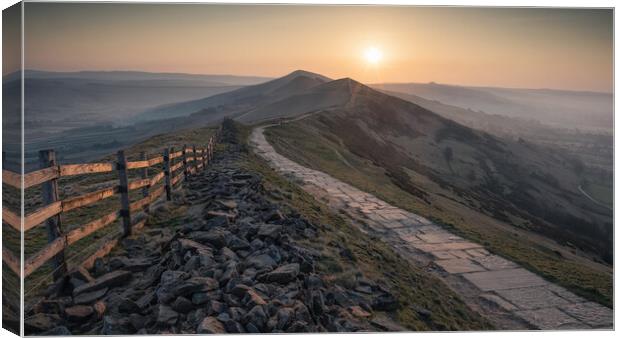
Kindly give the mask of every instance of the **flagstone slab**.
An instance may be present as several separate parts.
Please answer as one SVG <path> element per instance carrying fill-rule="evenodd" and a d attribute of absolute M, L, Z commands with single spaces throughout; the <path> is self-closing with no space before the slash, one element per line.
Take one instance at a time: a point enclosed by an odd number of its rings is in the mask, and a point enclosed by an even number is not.
<path fill-rule="evenodd" d="M 480 257 L 475 257 L 472 259 L 489 270 L 495 270 L 510 269 L 517 268 L 518 265 L 497 255 L 489 255 Z"/>
<path fill-rule="evenodd" d="M 483 257 L 491 254 L 485 249 L 479 248 L 481 249 L 470 249 L 465 251 L 472 257 Z"/>
<path fill-rule="evenodd" d="M 552 308 L 546 308 L 535 310 L 528 310 L 513 312 L 518 316 L 533 326 L 540 329 L 545 330 L 576 329 L 579 328 L 588 328 L 588 326 L 581 324 L 574 318 L 568 315 L 556 308 L 550 307 Z"/>
<path fill-rule="evenodd" d="M 435 263 L 448 273 L 455 274 L 472 272 L 481 271 L 486 271 L 483 267 L 468 259 L 457 258 L 453 259 L 436 260 Z"/>
<path fill-rule="evenodd" d="M 453 250 L 448 252 L 450 253 L 458 258 L 466 259 L 470 259 L 471 257 L 471 256 L 467 254 L 465 250 Z"/>
<path fill-rule="evenodd" d="M 531 287 L 527 288 L 502 290 L 496 290 L 495 292 L 500 296 L 523 310 L 530 310 L 548 307 L 561 307 L 569 304 L 568 301 L 558 296 L 545 287 Z"/>
<path fill-rule="evenodd" d="M 519 309 L 516 306 L 512 304 L 508 301 L 495 294 L 486 293 L 480 295 L 481 298 L 507 311 L 514 311 Z"/>
<path fill-rule="evenodd" d="M 439 260 L 448 259 L 453 259 L 458 258 L 449 252 L 445 251 L 434 251 L 436 252 L 431 252 L 431 254 L 434 258 Z"/>
<path fill-rule="evenodd" d="M 462 241 L 463 239 L 448 232 L 442 231 L 435 231 L 431 232 L 426 232 L 419 235 L 418 237 L 424 241 L 428 243 L 441 243 L 457 241 Z"/>
<path fill-rule="evenodd" d="M 500 270 L 469 273 L 463 275 L 467 280 L 483 291 L 488 291 L 512 289 L 538 286 L 542 286 L 548 284 L 542 278 L 522 268 L 518 268 L 514 269 Z"/>
<path fill-rule="evenodd" d="M 560 308 L 565 312 L 575 318 L 595 328 L 613 326 L 613 311 L 610 309 L 596 303 L 590 302 L 583 303 L 577 303 L 568 305 Z"/>
<path fill-rule="evenodd" d="M 556 294 L 572 303 L 578 303 L 585 302 L 587 301 L 583 298 L 574 294 L 566 289 L 555 284 L 549 284 L 547 287 L 548 289 Z"/>
<path fill-rule="evenodd" d="M 481 248 L 481 246 L 477 244 L 469 242 L 456 242 L 452 243 L 448 243 L 426 244 L 418 244 L 414 246 L 418 249 L 427 252 L 439 251 L 462 250 L 468 249 Z"/>

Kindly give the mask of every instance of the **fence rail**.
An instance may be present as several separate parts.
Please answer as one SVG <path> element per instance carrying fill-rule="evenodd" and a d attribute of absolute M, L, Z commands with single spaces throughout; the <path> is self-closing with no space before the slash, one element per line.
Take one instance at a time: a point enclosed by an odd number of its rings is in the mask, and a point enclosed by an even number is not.
<path fill-rule="evenodd" d="M 146 217 L 136 221 L 131 215 L 138 212 L 149 213 L 149 206 L 165 194 L 165 200 L 171 200 L 171 193 L 177 184 L 189 175 L 205 168 L 213 156 L 215 143 L 219 134 L 219 129 L 202 148 L 184 146 L 180 152 L 167 147 L 161 154 L 149 159 L 142 153 L 142 159 L 137 161 L 127 161 L 123 150 L 118 152 L 118 161 L 110 163 L 94 163 L 57 165 L 54 150 L 44 150 L 40 152 L 41 169 L 23 175 L 23 190 L 42 184 L 43 201 L 45 205 L 20 219 L 19 215 L 3 206 L 2 211 L 2 221 L 16 230 L 25 232 L 45 223 L 48 234 L 48 243 L 40 250 L 26 259 L 23 268 L 25 278 L 47 262 L 53 260 L 55 281 L 65 275 L 67 270 L 64 254 L 66 248 L 93 233 L 121 219 L 123 225 L 119 235 L 104 243 L 93 255 L 84 260 L 76 269 L 91 268 L 96 258 L 107 255 L 117 242 L 119 237 L 125 237 L 142 228 L 146 223 Z M 62 200 L 58 199 L 58 179 L 68 176 L 104 173 L 117 171 L 119 184 L 114 186 Z M 121 196 L 119 209 L 66 232 L 62 231 L 62 213 L 87 206 L 117 195 Z M 3 247 L 2 258 L 6 265 L 19 276 L 20 272 L 19 259 L 9 250 Z M 22 175 L 3 169 L 2 178 L 4 183 L 18 189 L 22 189 Z M 129 191 L 142 188 L 142 198 L 135 201 L 130 201 Z M 140 178 L 129 181 L 128 170 L 142 169 Z M 163 170 L 148 178 L 148 168 L 162 164 Z M 176 172 L 183 168 L 182 172 Z M 157 185 L 163 180 L 163 184 Z"/>

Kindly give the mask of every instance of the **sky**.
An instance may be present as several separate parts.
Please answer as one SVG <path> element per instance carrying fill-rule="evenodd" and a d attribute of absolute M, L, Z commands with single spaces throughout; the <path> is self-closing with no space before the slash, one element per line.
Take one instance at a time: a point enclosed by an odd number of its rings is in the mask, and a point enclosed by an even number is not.
<path fill-rule="evenodd" d="M 255 5 L 172 4 L 25 3 L 25 68 L 56 71 L 101 70 L 131 70 L 209 74 L 227 74 L 278 77 L 297 69 L 303 69 L 335 78 L 349 77 L 365 83 L 390 82 L 432 82 L 466 85 L 584 90 L 612 92 L 613 87 L 613 12 L 608 9 L 550 9 L 446 7 Z M 369 47 L 379 51 L 380 60 L 373 64 L 366 56 Z"/>

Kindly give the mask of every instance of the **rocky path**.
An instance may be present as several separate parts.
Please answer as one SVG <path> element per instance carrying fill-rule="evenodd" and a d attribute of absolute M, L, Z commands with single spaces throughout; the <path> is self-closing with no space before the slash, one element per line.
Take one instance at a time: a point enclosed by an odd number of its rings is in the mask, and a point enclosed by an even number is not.
<path fill-rule="evenodd" d="M 541 329 L 545 330 L 602 328 L 609 329 L 613 327 L 613 310 L 595 303 L 587 301 L 559 286 L 549 282 L 509 260 L 490 253 L 481 246 L 453 234 L 424 218 L 391 205 L 373 196 L 321 172 L 304 167 L 278 154 L 266 140 L 263 127 L 258 127 L 253 130 L 250 141 L 256 153 L 265 159 L 278 172 L 299 182 L 303 188 L 335 209 L 344 212 L 366 232 L 376 235 L 396 248 L 403 256 L 416 264 L 426 266 L 429 271 L 439 276 L 464 299 L 469 306 L 491 320 L 499 329 Z"/>
<path fill-rule="evenodd" d="M 92 271 L 75 272 L 60 284 L 25 317 L 26 335 L 112 334 L 117 335 L 140 334 L 249 333 L 273 332 L 379 331 L 404 329 L 384 315 L 378 320 L 377 314 L 393 311 L 398 302 L 389 291 L 362 276 L 356 276 L 348 288 L 324 282 L 324 277 L 315 271 L 315 263 L 321 254 L 297 242 L 317 236 L 317 227 L 293 211 L 284 212 L 267 198 L 258 174 L 242 169 L 239 163 L 240 152 L 233 150 L 217 153 L 215 160 L 205 171 L 189 178 L 186 183 L 185 195 L 175 196 L 174 205 L 164 204 L 152 206 L 161 226 L 148 225 L 141 233 L 123 240 L 108 258 L 98 259 Z M 168 215 L 182 208 L 181 220 Z"/>

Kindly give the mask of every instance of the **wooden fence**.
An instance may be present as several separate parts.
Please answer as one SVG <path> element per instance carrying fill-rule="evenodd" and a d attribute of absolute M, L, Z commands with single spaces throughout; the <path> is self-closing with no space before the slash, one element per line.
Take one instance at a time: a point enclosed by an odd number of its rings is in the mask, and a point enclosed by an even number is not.
<path fill-rule="evenodd" d="M 147 218 L 135 222 L 131 215 L 138 212 L 149 213 L 149 205 L 163 195 L 170 201 L 173 189 L 188 176 L 203 170 L 212 159 L 219 131 L 209 139 L 205 147 L 185 146 L 176 152 L 173 148 L 165 148 L 161 155 L 148 159 L 145 153 L 141 153 L 141 161 L 127 161 L 124 150 L 117 151 L 117 162 L 60 165 L 56 162 L 54 150 L 42 150 L 39 154 L 41 169 L 23 175 L 23 190 L 42 184 L 42 198 L 44 206 L 24 217 L 22 222 L 19 215 L 9 210 L 5 205 L 2 209 L 2 220 L 16 230 L 26 232 L 45 223 L 48 235 L 48 244 L 39 251 L 24 260 L 24 278 L 52 259 L 54 281 L 67 274 L 64 251 L 67 247 L 121 218 L 122 222 L 121 236 L 126 237 L 144 226 Z M 88 174 L 107 173 L 117 170 L 119 185 L 59 201 L 58 179 L 62 177 Z M 76 227 L 66 233 L 62 231 L 62 213 L 86 206 L 116 195 L 120 195 L 120 208 L 104 216 Z M 100 246 L 96 252 L 81 263 L 76 269 L 91 268 L 96 258 L 107 255 L 118 241 L 118 236 Z M 17 173 L 3 169 L 2 182 L 18 189 L 22 189 L 22 176 Z M 5 264 L 19 276 L 20 272 L 19 259 L 3 246 L 2 257 Z M 142 198 L 132 202 L 129 196 L 129 191 L 142 188 Z M 159 165 L 164 169 L 152 177 L 148 177 L 148 168 Z M 141 170 L 139 179 L 129 180 L 128 170 Z M 163 184 L 156 185 L 163 180 Z"/>

